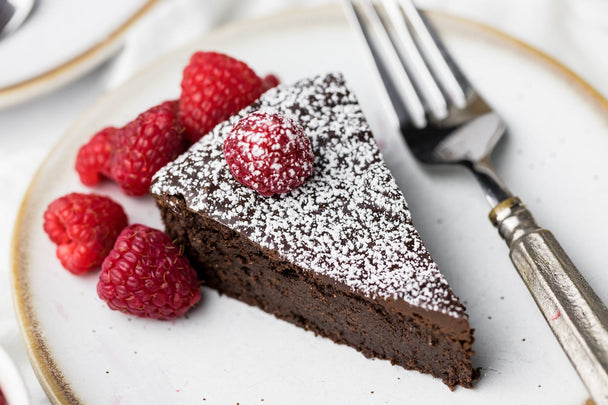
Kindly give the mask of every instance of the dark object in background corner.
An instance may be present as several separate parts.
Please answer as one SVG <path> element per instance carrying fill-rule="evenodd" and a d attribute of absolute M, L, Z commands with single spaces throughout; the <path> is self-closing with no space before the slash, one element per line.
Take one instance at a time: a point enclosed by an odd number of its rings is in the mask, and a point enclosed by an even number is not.
<path fill-rule="evenodd" d="M 6 0 L 0 0 L 0 33 L 2 32 L 5 26 L 6 26 L 13 16 L 15 12 L 15 8 Z"/>
<path fill-rule="evenodd" d="M 13 33 L 25 23 L 33 13 L 37 5 L 37 0 L 0 0 L 0 40 L 1 40 Z"/>

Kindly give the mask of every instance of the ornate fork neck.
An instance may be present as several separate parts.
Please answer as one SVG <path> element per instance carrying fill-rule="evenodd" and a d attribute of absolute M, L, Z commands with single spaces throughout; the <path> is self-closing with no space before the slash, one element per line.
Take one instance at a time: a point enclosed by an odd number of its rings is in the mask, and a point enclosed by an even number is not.
<path fill-rule="evenodd" d="M 410 148 L 418 159 L 429 164 L 461 164 L 470 169 L 481 186 L 486 199 L 492 208 L 513 195 L 496 173 L 490 162 L 489 155 L 504 133 L 506 128 L 503 122 L 497 114 L 489 110 L 483 111 L 487 105 L 481 101 L 481 103 L 471 103 L 471 109 L 465 109 L 461 115 L 450 120 L 445 120 L 437 125 L 428 126 L 423 129 L 416 129 L 406 126 L 401 129 Z"/>

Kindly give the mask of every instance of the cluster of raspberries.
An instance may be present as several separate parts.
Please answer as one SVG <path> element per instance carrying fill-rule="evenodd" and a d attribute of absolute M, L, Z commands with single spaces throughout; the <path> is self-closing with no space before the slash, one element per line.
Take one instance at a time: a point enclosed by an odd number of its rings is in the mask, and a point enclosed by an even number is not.
<path fill-rule="evenodd" d="M 201 299 L 200 284 L 195 271 L 181 249 L 164 232 L 139 224 L 128 225 L 127 216 L 120 205 L 108 197 L 95 194 L 72 193 L 52 201 L 44 214 L 44 230 L 57 246 L 56 255 L 66 269 L 75 274 L 83 274 L 102 266 L 96 291 L 111 309 L 146 318 L 171 319 L 181 316 Z M 116 182 L 127 196 L 147 195 L 154 173 L 175 158 L 217 125 L 253 102 L 264 92 L 280 82 L 273 74 L 261 78 L 244 63 L 229 56 L 214 52 L 196 52 L 184 69 L 179 100 L 166 101 L 147 110 L 122 127 L 107 127 L 95 134 L 78 151 L 75 167 L 82 183 L 93 187 L 105 178 Z M 241 119 L 224 141 L 223 150 L 227 165 L 237 181 L 265 196 L 288 192 L 300 186 L 313 171 L 314 158 L 310 141 L 299 124 L 279 114 L 255 112 Z"/>
<path fill-rule="evenodd" d="M 200 284 L 196 273 L 183 253 L 164 232 L 139 224 L 127 225 L 127 217 L 122 207 L 108 197 L 95 194 L 71 193 L 52 202 L 44 213 L 44 229 L 52 241 L 57 244 L 56 254 L 65 268 L 75 274 L 81 274 L 102 267 L 97 288 L 98 295 L 113 309 L 141 317 L 167 320 L 179 317 L 201 299 Z"/>
<path fill-rule="evenodd" d="M 166 233 L 141 224 L 128 224 L 127 216 L 120 205 L 108 197 L 95 194 L 72 193 L 54 200 L 44 213 L 44 230 L 57 246 L 56 253 L 63 266 L 73 274 L 83 274 L 101 267 L 97 290 L 98 294 L 112 309 L 136 316 L 158 319 L 171 319 L 181 316 L 200 300 L 200 283 L 182 248 L 174 243 Z M 148 193 L 152 177 L 157 170 L 175 158 L 219 123 L 253 102 L 265 91 L 279 84 L 274 74 L 261 78 L 244 63 L 229 56 L 214 52 L 196 52 L 184 70 L 179 100 L 166 101 L 147 110 L 122 127 L 107 127 L 95 134 L 78 151 L 75 167 L 82 184 L 95 187 L 103 178 L 116 182 L 127 195 L 140 196 Z"/>
<path fill-rule="evenodd" d="M 116 182 L 127 195 L 139 196 L 147 194 L 153 174 L 166 164 L 174 159 L 218 124 L 259 98 L 262 93 L 278 84 L 278 80 L 273 74 L 261 79 L 246 63 L 226 55 L 214 52 L 195 52 L 184 70 L 181 85 L 181 94 L 179 100 L 167 101 L 149 109 L 121 128 L 111 127 L 105 128 L 96 134 L 79 150 L 76 161 L 76 170 L 83 184 L 93 186 L 99 183 L 102 178 L 108 178 Z"/>

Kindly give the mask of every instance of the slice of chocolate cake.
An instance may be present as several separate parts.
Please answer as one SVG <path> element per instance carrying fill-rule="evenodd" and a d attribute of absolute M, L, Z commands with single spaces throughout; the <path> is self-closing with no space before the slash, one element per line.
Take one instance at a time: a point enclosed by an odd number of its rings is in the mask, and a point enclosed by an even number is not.
<path fill-rule="evenodd" d="M 348 90 L 341 75 L 330 74 L 270 90 L 252 105 L 218 126 L 183 155 L 159 171 L 153 181 L 151 192 L 160 208 L 167 232 L 183 244 L 195 267 L 208 286 L 337 342 L 352 346 L 367 356 L 385 359 L 409 369 L 415 369 L 440 378 L 451 388 L 458 384 L 471 388 L 473 376 L 471 361 L 473 336 L 465 310 L 432 260 L 413 225 L 406 202 L 384 162 L 354 95 Z M 240 117 L 257 110 L 282 113 L 301 125 L 311 141 L 315 157 L 313 173 L 302 186 L 286 194 L 264 197 L 236 182 L 228 168 L 222 150 L 223 140 Z"/>

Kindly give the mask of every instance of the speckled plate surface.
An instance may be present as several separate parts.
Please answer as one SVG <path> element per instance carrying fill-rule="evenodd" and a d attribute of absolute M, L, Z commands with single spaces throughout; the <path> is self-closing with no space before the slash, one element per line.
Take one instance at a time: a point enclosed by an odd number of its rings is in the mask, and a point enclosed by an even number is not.
<path fill-rule="evenodd" d="M 361 46 L 356 41 L 338 7 L 295 11 L 262 20 L 243 22 L 218 31 L 148 67 L 123 86 L 102 98 L 77 121 L 41 166 L 22 205 L 14 235 L 12 284 L 19 321 L 33 366 L 51 400 L 56 403 L 116 404 L 137 403 L 284 404 L 337 403 L 360 404 L 444 403 L 459 404 L 583 404 L 588 395 L 507 257 L 507 250 L 487 219 L 488 207 L 469 174 L 460 170 L 422 167 L 415 162 L 398 135 L 385 97 Z M 328 71 L 342 71 L 360 99 L 388 164 L 405 194 L 422 237 L 457 294 L 466 305 L 476 337 L 474 362 L 482 375 L 475 388 L 451 391 L 437 379 L 390 365 L 388 361 L 370 360 L 349 347 L 337 345 L 258 310 L 204 288 L 202 303 L 183 318 L 170 323 L 137 319 L 109 310 L 95 294 L 97 273 L 78 278 L 63 270 L 54 255 L 54 247 L 42 231 L 42 213 L 50 200 L 72 191 L 89 191 L 78 180 L 72 168 L 77 148 L 102 126 L 123 124 L 139 112 L 163 100 L 178 97 L 181 71 L 190 54 L 196 49 L 221 50 L 247 61 L 258 73 L 275 72 L 286 82 Z M 478 88 L 506 119 L 511 132 L 495 153 L 495 163 L 507 183 L 532 209 L 540 223 L 552 230 L 604 302 L 608 302 L 608 274 L 604 270 L 608 223 L 602 202 L 608 200 L 608 165 L 604 156 L 608 146 L 608 101 L 560 65 L 517 41 L 471 22 L 433 13 L 432 17 L 446 42 Z M 114 185 L 106 184 L 93 191 L 110 195 L 123 204 L 131 221 L 161 227 L 160 218 L 150 198 L 126 198 Z"/>

